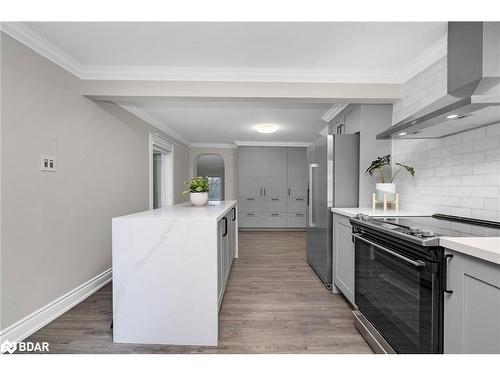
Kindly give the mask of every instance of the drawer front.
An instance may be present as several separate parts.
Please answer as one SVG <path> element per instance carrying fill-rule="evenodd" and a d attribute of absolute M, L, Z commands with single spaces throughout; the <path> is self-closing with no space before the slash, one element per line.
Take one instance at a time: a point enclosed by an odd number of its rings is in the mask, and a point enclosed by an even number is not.
<path fill-rule="evenodd" d="M 282 212 L 273 212 L 265 214 L 267 215 L 267 227 L 287 227 L 287 214 Z"/>
<path fill-rule="evenodd" d="M 262 211 L 262 205 L 263 200 L 264 199 L 255 197 L 256 198 L 246 197 L 239 197 L 238 202 L 239 211 L 242 212 L 257 212 Z"/>
<path fill-rule="evenodd" d="M 302 212 L 295 212 L 291 213 L 288 213 L 288 217 L 287 226 L 290 227 L 298 228 L 302 228 L 306 227 L 306 214 Z"/>
<path fill-rule="evenodd" d="M 266 198 L 264 202 L 263 203 L 263 207 L 262 211 L 268 213 L 275 213 L 286 212 L 287 210 L 287 199 L 285 198 L 276 197 L 272 197 L 270 198 Z"/>
<path fill-rule="evenodd" d="M 288 198 L 288 211 L 290 212 L 294 212 L 305 213 L 307 208 L 306 203 L 306 199 L 302 197 L 298 197 L 294 198 Z"/>
<path fill-rule="evenodd" d="M 248 212 L 243 212 L 239 211 L 238 223 L 239 227 L 245 228 L 246 227 L 265 227 L 267 218 L 262 213 Z"/>

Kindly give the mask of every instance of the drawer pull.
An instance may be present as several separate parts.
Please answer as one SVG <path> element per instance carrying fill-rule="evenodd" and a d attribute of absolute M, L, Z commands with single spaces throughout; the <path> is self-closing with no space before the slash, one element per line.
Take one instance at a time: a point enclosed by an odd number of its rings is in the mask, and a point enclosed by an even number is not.
<path fill-rule="evenodd" d="M 304 216 L 304 214 L 300 213 L 296 213 L 296 216 Z"/>
<path fill-rule="evenodd" d="M 247 201 L 253 201 L 256 199 L 254 198 L 246 198 Z"/>
<path fill-rule="evenodd" d="M 304 199 L 302 198 L 296 198 L 296 201 L 304 201 Z"/>
<path fill-rule="evenodd" d="M 270 200 L 275 201 L 279 201 L 279 198 L 273 198 Z"/>
<path fill-rule="evenodd" d="M 255 216 L 255 214 L 253 213 L 246 213 L 246 216 Z"/>
<path fill-rule="evenodd" d="M 279 216 L 279 213 L 272 213 L 271 216 Z"/>

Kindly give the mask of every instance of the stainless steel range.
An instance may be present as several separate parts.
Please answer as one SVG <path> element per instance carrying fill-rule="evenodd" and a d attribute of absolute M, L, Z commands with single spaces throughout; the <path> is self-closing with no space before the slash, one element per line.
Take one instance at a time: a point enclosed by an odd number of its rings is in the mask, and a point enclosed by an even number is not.
<path fill-rule="evenodd" d="M 439 244 L 440 237 L 500 237 L 500 223 L 439 214 L 428 217 L 391 217 L 375 218 L 365 215 L 358 215 L 350 220 L 353 228 L 353 240 L 355 244 L 355 303 L 358 309 L 354 311 L 356 326 L 375 351 L 389 353 L 443 353 L 443 293 L 453 293 L 446 288 L 446 260 L 450 255 L 445 256 L 443 248 Z"/>

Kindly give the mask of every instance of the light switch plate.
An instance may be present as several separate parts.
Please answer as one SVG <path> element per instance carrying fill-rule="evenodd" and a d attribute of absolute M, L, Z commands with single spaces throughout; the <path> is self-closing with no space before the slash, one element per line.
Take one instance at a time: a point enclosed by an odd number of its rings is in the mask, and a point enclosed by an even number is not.
<path fill-rule="evenodd" d="M 56 157 L 51 155 L 49 155 L 41 154 L 41 158 L 40 163 L 41 171 L 55 172 L 56 170 Z"/>

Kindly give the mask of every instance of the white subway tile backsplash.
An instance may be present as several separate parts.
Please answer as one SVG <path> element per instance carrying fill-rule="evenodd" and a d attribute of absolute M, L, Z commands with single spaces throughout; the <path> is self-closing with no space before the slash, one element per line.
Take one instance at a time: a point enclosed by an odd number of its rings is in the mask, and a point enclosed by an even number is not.
<path fill-rule="evenodd" d="M 498 187 L 496 186 L 474 186 L 472 192 L 472 196 L 475 197 L 489 198 L 492 197 L 498 197 Z"/>
<path fill-rule="evenodd" d="M 416 174 L 414 178 L 404 176 L 396 181 L 402 208 L 422 209 L 462 216 L 469 216 L 492 220 L 500 220 L 500 123 L 439 139 L 411 140 L 403 140 L 393 141 L 392 158 L 394 162 L 401 162 L 415 166 Z"/>
<path fill-rule="evenodd" d="M 462 176 L 462 185 L 470 185 L 472 186 L 483 185 L 485 184 L 484 180 L 484 176 L 480 175 L 472 175 L 472 173 L 471 171 L 471 175 L 466 175 Z"/>
<path fill-rule="evenodd" d="M 493 137 L 489 138 L 488 136 L 488 138 L 477 140 L 473 143 L 473 147 L 474 151 L 482 151 L 492 149 L 498 149 L 500 146 L 500 137 Z"/>
<path fill-rule="evenodd" d="M 467 197 L 466 198 L 462 198 L 461 202 L 460 207 L 469 208 L 483 208 L 484 204 L 484 200 L 483 198 Z"/>
<path fill-rule="evenodd" d="M 473 165 L 473 173 L 476 174 L 494 174 L 498 173 L 499 169 L 499 162 L 495 161 L 493 162 L 487 162 L 477 163 Z"/>
<path fill-rule="evenodd" d="M 484 161 L 485 157 L 485 153 L 483 152 L 475 152 L 473 153 L 467 153 L 462 155 L 462 161 L 464 164 L 467 163 L 475 163 Z"/>

